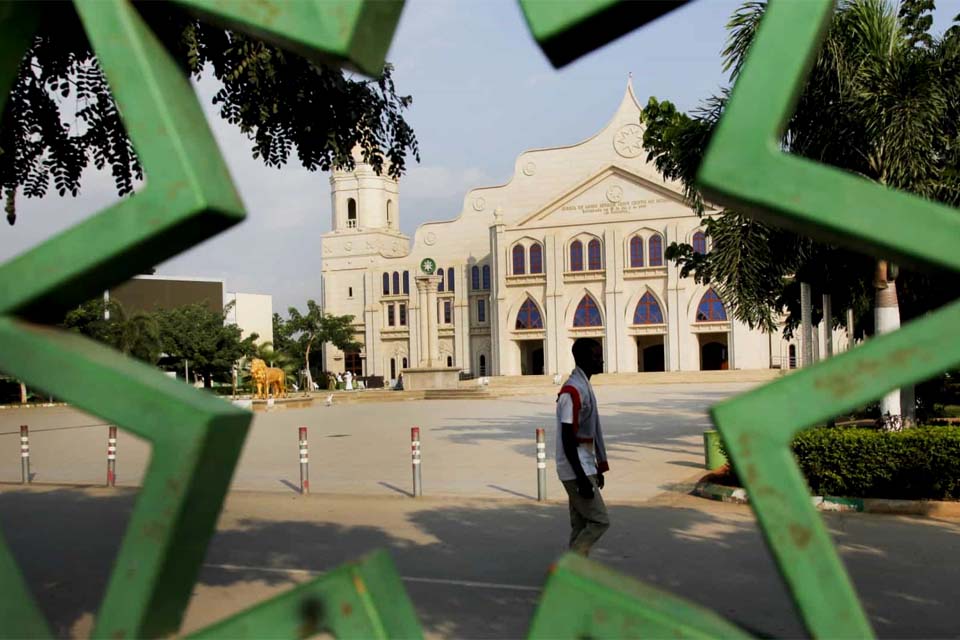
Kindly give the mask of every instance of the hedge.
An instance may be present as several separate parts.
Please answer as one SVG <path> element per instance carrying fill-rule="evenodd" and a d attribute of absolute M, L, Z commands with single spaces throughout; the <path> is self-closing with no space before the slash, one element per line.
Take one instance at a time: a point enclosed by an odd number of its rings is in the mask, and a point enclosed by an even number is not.
<path fill-rule="evenodd" d="M 960 428 L 953 426 L 921 426 L 898 432 L 887 432 L 865 428 L 819 427 L 799 432 L 793 442 L 793 450 L 813 495 L 900 499 L 960 499 Z"/>

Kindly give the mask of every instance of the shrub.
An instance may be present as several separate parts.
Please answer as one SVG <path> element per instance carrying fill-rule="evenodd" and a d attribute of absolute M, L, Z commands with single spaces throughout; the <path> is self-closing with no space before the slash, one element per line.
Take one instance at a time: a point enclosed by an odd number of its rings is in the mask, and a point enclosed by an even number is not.
<path fill-rule="evenodd" d="M 901 432 L 885 432 L 873 429 L 823 427 L 813 428 L 797 434 L 792 445 L 802 473 L 808 481 L 812 494 L 854 497 L 922 499 L 960 499 L 960 427 L 926 427 L 909 428 Z"/>

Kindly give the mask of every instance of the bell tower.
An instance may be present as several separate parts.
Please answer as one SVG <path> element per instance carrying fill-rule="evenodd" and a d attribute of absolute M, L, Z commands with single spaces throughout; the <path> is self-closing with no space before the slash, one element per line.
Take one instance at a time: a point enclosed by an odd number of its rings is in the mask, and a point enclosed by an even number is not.
<path fill-rule="evenodd" d="M 385 165 L 383 175 L 377 175 L 372 166 L 364 162 L 359 148 L 355 147 L 352 153 L 355 161 L 355 169 L 351 171 L 334 169 L 331 174 L 330 179 L 332 206 L 332 230 L 343 232 L 386 231 L 395 233 L 399 231 L 399 190 L 398 181 L 387 175 Z"/>

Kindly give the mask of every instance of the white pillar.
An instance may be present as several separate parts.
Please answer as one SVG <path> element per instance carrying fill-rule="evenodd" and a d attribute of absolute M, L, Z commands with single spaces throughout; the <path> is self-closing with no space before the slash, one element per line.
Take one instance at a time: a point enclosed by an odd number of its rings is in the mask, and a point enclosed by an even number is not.
<path fill-rule="evenodd" d="M 802 367 L 807 367 L 813 364 L 814 360 L 812 318 L 812 310 L 811 289 L 809 283 L 800 283 L 801 309 L 801 333 L 802 355 Z"/>

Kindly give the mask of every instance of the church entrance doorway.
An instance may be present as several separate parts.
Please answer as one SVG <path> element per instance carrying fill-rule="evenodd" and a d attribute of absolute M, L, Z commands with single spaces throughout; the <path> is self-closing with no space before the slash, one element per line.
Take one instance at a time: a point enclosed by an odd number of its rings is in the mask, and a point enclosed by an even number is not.
<path fill-rule="evenodd" d="M 517 342 L 520 352 L 521 375 L 544 375 L 544 340 L 525 340 Z"/>
<path fill-rule="evenodd" d="M 700 350 L 700 370 L 725 370 L 729 368 L 729 357 L 727 337 L 727 333 L 704 333 L 698 335 Z"/>
<path fill-rule="evenodd" d="M 660 335 L 649 335 L 647 336 L 637 336 L 636 339 L 638 359 L 638 372 L 660 372 L 665 371 L 665 359 L 664 336 Z"/>

